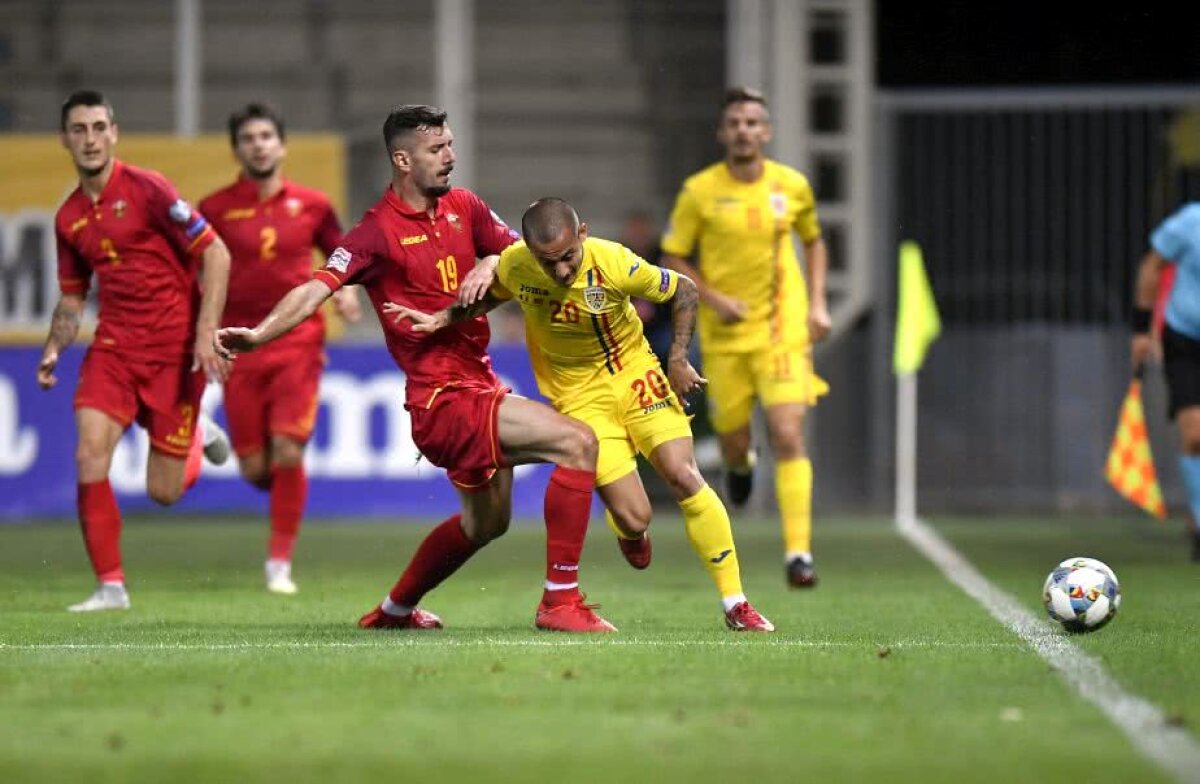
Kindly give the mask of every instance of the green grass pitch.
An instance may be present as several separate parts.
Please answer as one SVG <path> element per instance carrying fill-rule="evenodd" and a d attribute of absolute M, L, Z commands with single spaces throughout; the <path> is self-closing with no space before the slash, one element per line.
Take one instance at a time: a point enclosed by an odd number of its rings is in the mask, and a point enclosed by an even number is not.
<path fill-rule="evenodd" d="M 423 602 L 448 623 L 443 633 L 365 632 L 353 622 L 384 594 L 428 526 L 378 523 L 311 523 L 300 537 L 295 574 L 302 593 L 289 599 L 266 594 L 261 575 L 264 523 L 165 516 L 128 523 L 124 538 L 133 609 L 127 613 L 73 616 L 62 609 L 92 588 L 75 525 L 0 526 L 0 782 L 511 781 L 597 782 L 646 781 L 1044 781 L 1085 776 L 1089 783 L 1166 780 L 1093 706 L 1075 694 L 1047 665 L 905 544 L 884 520 L 821 519 L 815 535 L 822 585 L 810 593 L 784 589 L 777 524 L 744 519 L 736 530 L 747 593 L 780 630 L 775 635 L 743 636 L 724 631 L 714 591 L 690 550 L 675 516 L 655 520 L 655 563 L 644 573 L 627 568 L 603 525 L 594 522 L 584 560 L 583 585 L 621 633 L 600 639 L 544 634 L 531 628 L 543 568 L 541 527 L 518 525 Z M 1109 628 L 1072 639 L 1102 660 L 1123 688 L 1151 700 L 1194 734 L 1200 723 L 1200 565 L 1188 563 L 1179 528 L 1137 520 L 934 520 L 989 579 L 1041 613 L 1039 591 L 1046 572 L 1067 555 L 1093 555 L 1110 563 L 1121 579 L 1125 604 Z"/>

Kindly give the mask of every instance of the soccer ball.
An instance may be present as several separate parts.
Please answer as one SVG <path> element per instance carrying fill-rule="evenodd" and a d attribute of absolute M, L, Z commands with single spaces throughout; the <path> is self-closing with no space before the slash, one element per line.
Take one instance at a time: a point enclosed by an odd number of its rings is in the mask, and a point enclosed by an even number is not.
<path fill-rule="evenodd" d="M 1059 622 L 1070 632 L 1084 632 L 1101 628 L 1113 618 L 1121 603 L 1120 587 L 1116 575 L 1106 564 L 1093 558 L 1075 557 L 1062 561 L 1048 576 L 1043 587 L 1043 602 L 1050 617 Z"/>

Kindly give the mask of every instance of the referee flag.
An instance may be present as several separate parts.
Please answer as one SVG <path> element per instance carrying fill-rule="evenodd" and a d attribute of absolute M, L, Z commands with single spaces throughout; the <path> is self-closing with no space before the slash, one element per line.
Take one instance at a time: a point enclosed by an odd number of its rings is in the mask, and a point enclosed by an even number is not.
<path fill-rule="evenodd" d="M 1120 495 L 1159 519 L 1165 519 L 1166 511 L 1160 487 L 1157 478 L 1146 428 L 1140 378 L 1133 378 L 1120 411 L 1119 419 L 1107 460 L 1105 475 L 1108 481 Z"/>
<path fill-rule="evenodd" d="M 916 372 L 921 366 L 930 343 L 939 336 L 941 329 L 940 317 L 926 273 L 920 248 L 914 241 L 903 241 L 899 248 L 898 307 L 894 351 L 894 370 L 897 375 L 908 375 Z"/>

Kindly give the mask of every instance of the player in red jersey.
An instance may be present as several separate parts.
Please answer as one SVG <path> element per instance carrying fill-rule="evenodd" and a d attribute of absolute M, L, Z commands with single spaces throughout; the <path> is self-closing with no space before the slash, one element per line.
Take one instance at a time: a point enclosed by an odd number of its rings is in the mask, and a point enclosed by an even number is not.
<path fill-rule="evenodd" d="M 222 326 L 252 326 L 261 321 L 288 290 L 312 278 L 314 246 L 328 257 L 342 240 L 341 226 L 326 195 L 284 179 L 281 168 L 286 153 L 284 120 L 268 106 L 251 103 L 229 117 L 229 139 L 242 170 L 237 182 L 202 199 L 198 209 L 231 249 L 232 262 Z M 325 323 L 320 309 L 285 336 L 240 361 L 225 384 L 224 399 L 230 434 L 244 479 L 269 493 L 270 536 L 265 571 L 268 591 L 292 595 L 297 589 L 291 577 L 292 553 L 306 502 L 308 486 L 303 464 L 305 446 L 311 436 L 318 405 L 318 388 L 324 360 Z M 360 312 L 355 288 L 346 288 L 333 295 L 341 317 L 357 322 Z"/>
<path fill-rule="evenodd" d="M 199 475 L 202 442 L 210 459 L 223 463 L 229 444 L 211 422 L 196 426 L 206 376 L 223 381 L 230 365 L 215 353 L 212 343 L 225 299 L 230 256 L 222 241 L 161 174 L 122 163 L 113 156 L 118 130 L 111 107 L 97 91 L 79 91 L 68 97 L 61 110 L 62 145 L 69 151 L 81 181 L 78 188 L 69 195 L 56 214 L 60 294 L 37 373 L 38 383 L 45 389 L 55 386 L 58 357 L 77 335 L 92 274 L 98 281 L 99 317 L 95 335 L 82 366 L 74 403 L 77 427 L 78 509 L 87 551 L 99 584 L 92 597 L 68 608 L 74 612 L 129 608 L 120 551 L 121 516 L 107 475 L 120 435 L 136 420 L 148 430 L 151 448 L 147 468 L 147 494 L 162 505 L 174 504 Z M 202 297 L 196 282 L 202 269 Z"/>
<path fill-rule="evenodd" d="M 303 321 L 339 286 L 361 282 L 380 317 L 388 348 L 407 379 L 406 399 L 415 443 L 430 462 L 446 469 L 460 496 L 463 510 L 438 526 L 426 538 L 384 602 L 360 619 L 362 628 L 441 628 L 441 620 L 416 606 L 420 599 L 463 565 L 481 547 L 507 530 L 511 514 L 512 465 L 534 462 L 556 463 L 546 492 L 547 560 L 545 590 L 535 618 L 537 627 L 550 630 L 599 632 L 615 630 L 584 602 L 578 588 L 578 569 L 591 505 L 598 445 L 592 429 L 541 404 L 512 394 L 498 382 L 485 349 L 490 337 L 486 318 L 472 318 L 434 334 L 423 334 L 384 316 L 382 305 L 390 300 L 416 309 L 435 310 L 455 304 L 460 280 L 479 258 L 497 255 L 518 238 L 473 192 L 448 185 L 455 157 L 444 110 L 408 104 L 390 113 L 384 125 L 384 139 L 392 167 L 392 181 L 383 198 L 369 210 L 311 281 L 293 289 L 256 328 L 224 328 L 217 333 L 217 351 L 227 358 L 270 342 Z"/>

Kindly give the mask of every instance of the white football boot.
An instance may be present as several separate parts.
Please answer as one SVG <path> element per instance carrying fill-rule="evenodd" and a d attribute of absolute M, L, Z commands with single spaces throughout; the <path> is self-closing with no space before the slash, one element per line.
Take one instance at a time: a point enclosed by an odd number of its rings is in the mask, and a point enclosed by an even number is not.
<path fill-rule="evenodd" d="M 297 593 L 298 588 L 291 578 L 291 562 L 282 560 L 270 559 L 265 562 L 264 569 L 268 591 L 275 594 L 290 595 Z"/>
<path fill-rule="evenodd" d="M 203 443 L 203 452 L 206 459 L 214 465 L 222 465 L 229 459 L 231 452 L 230 440 L 224 430 L 210 417 L 202 412 L 198 417 L 198 423 Z"/>
<path fill-rule="evenodd" d="M 90 612 L 114 610 L 129 610 L 131 605 L 128 593 L 123 583 L 101 583 L 90 597 L 82 602 L 72 605 L 67 608 L 69 612 Z"/>

